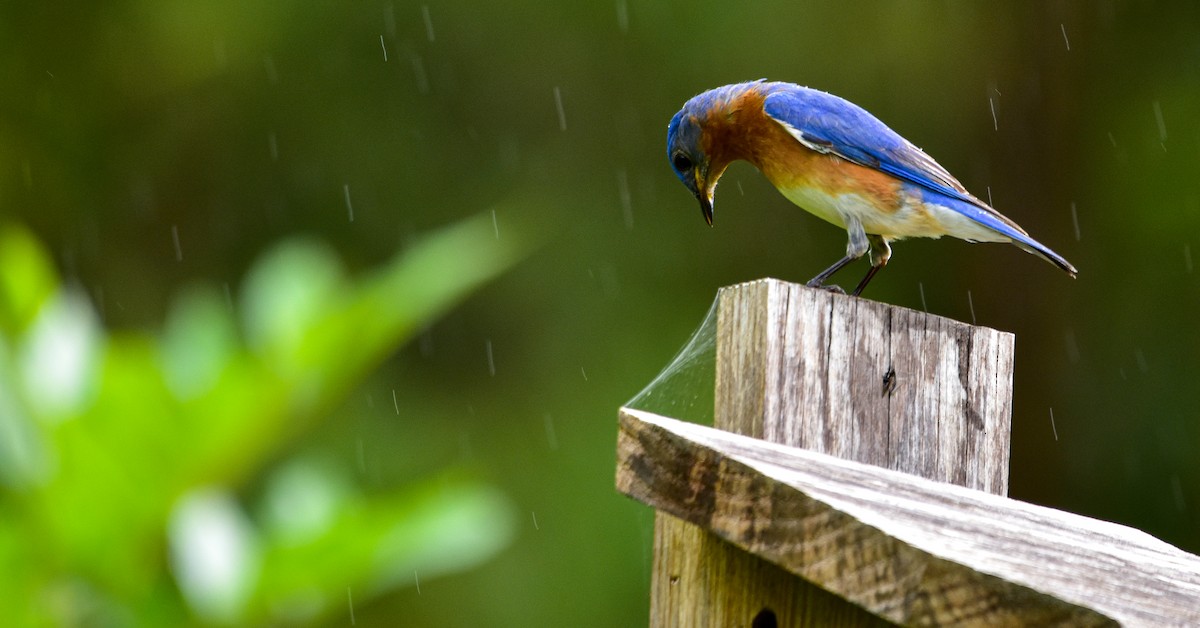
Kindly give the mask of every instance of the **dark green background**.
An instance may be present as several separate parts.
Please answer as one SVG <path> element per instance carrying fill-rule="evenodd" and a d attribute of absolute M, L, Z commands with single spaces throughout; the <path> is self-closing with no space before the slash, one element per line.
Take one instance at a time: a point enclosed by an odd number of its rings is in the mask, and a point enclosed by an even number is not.
<path fill-rule="evenodd" d="M 844 252 L 845 235 L 793 207 L 747 164 L 733 165 L 718 193 L 714 230 L 668 168 L 664 152 L 666 122 L 689 96 L 716 85 L 763 77 L 822 88 L 862 105 L 939 160 L 968 187 L 1079 267 L 1078 281 L 1015 248 L 947 240 L 901 242 L 867 297 L 1014 332 L 1017 338 L 1011 496 L 1134 526 L 1194 552 L 1200 550 L 1200 394 L 1200 19 L 1190 3 L 1094 2 L 963 3 L 659 2 L 207 2 L 128 0 L 92 3 L 5 3 L 0 15 L 0 219 L 26 224 L 49 246 L 64 277 L 87 290 L 109 328 L 159 329 L 175 291 L 194 281 L 237 286 L 256 255 L 282 238 L 303 232 L 328 241 L 353 270 L 372 269 L 425 231 L 495 208 L 531 215 L 550 242 L 401 350 L 317 427 L 296 436 L 288 447 L 325 449 L 363 484 L 397 482 L 464 465 L 509 496 L 519 516 L 515 543 L 484 566 L 356 602 L 357 625 L 638 625 L 647 615 L 652 513 L 612 489 L 616 409 L 651 379 L 699 322 L 718 287 L 765 276 L 804 281 Z M 356 447 L 366 433 L 367 472 L 358 471 Z M 344 188 L 349 185 L 355 220 L 348 220 Z M 865 263 L 840 279 L 856 280 Z"/>

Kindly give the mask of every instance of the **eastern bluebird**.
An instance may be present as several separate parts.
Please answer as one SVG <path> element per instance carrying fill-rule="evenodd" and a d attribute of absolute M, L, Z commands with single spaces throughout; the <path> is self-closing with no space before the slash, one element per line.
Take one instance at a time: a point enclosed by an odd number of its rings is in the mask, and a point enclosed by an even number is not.
<path fill-rule="evenodd" d="M 1077 270 L 1061 256 L 1030 237 L 1021 227 L 967 191 L 962 184 L 932 158 L 857 105 L 831 94 L 789 83 L 757 81 L 719 87 L 694 96 L 672 119 L 668 128 L 668 158 L 676 174 L 699 201 L 705 220 L 712 226 L 714 189 L 729 163 L 742 158 L 758 168 L 787 199 L 811 213 L 849 232 L 846 255 L 807 283 L 819 288 L 837 271 L 870 251 L 871 268 L 852 294 L 858 295 L 890 258 L 889 242 L 908 237 L 938 237 L 949 235 L 972 242 L 1009 242 L 1055 265 L 1075 278 Z"/>

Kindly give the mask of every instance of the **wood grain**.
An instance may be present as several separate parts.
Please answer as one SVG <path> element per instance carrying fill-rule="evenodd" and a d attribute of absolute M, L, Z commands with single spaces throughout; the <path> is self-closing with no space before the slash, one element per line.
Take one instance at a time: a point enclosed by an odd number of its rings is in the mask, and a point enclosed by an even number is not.
<path fill-rule="evenodd" d="M 1000 494 L 1007 493 L 1014 337 L 1010 334 L 929 314 L 770 279 L 766 279 L 722 289 L 718 307 L 715 426 L 721 429 Z"/>
<path fill-rule="evenodd" d="M 718 311 L 714 425 L 721 429 L 1003 494 L 1007 489 L 1012 380 L 1013 335 L 910 310 L 766 278 L 720 290 Z M 760 611 L 770 609 L 778 626 L 866 626 L 881 623 L 879 618 L 730 545 L 684 521 L 660 514 L 656 519 L 651 612 L 651 626 L 749 626 Z M 744 573 L 758 574 L 749 583 L 741 578 Z"/>
<path fill-rule="evenodd" d="M 618 489 L 631 496 L 708 531 L 746 556 L 754 555 L 889 620 L 908 625 L 1071 625 L 1181 626 L 1200 625 L 1200 559 L 1135 529 L 801 449 L 791 448 L 646 413 L 622 409 L 618 442 Z M 672 625 L 712 625 L 713 615 L 699 615 L 691 608 Z M 724 569 L 721 563 L 699 556 L 699 571 Z M 785 598 L 770 601 L 786 612 L 798 610 Z M 686 608 L 694 599 L 675 594 L 674 602 Z M 746 619 L 725 625 L 751 625 Z"/>

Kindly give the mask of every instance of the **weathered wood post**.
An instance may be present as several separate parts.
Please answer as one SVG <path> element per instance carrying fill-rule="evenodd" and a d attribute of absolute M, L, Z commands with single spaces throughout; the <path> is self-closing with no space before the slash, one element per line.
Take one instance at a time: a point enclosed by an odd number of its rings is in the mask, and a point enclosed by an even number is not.
<path fill-rule="evenodd" d="M 1013 335 L 884 304 L 768 279 L 722 289 L 719 298 L 714 425 L 721 429 L 998 494 L 1007 493 L 1012 382 Z M 884 624 L 883 620 L 763 560 L 731 546 L 705 530 L 660 512 L 656 520 L 650 626 L 812 626 Z M 839 570 L 848 577 L 862 577 L 864 584 L 884 581 L 864 572 L 878 567 L 878 557 L 846 555 L 845 561 L 861 560 L 861 570 L 843 565 Z"/>

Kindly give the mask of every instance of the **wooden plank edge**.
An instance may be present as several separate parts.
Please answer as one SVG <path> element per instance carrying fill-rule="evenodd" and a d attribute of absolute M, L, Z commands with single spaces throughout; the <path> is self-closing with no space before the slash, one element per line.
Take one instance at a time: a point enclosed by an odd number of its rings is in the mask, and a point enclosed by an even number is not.
<path fill-rule="evenodd" d="M 904 623 L 941 623 L 1002 622 L 1086 625 L 1158 625 L 1200 623 L 1200 559 L 1131 528 L 900 473 L 770 443 L 622 407 L 618 443 L 617 488 L 624 493 L 669 514 L 709 529 L 730 543 L 766 559 L 889 620 Z"/>

